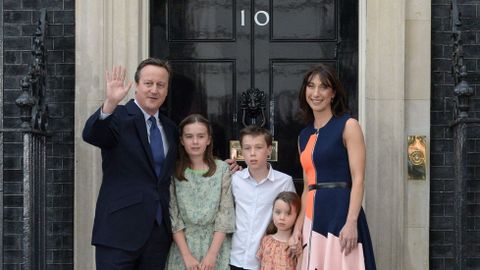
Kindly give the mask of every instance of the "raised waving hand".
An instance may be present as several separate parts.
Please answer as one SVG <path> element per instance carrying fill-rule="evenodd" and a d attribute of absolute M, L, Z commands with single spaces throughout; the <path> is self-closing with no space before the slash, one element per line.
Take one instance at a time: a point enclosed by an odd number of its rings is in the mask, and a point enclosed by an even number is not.
<path fill-rule="evenodd" d="M 107 71 L 105 73 L 105 78 L 107 83 L 106 86 L 106 95 L 104 103 L 102 109 L 103 113 L 110 114 L 113 112 L 116 107 L 123 99 L 127 94 L 133 83 L 131 81 L 127 84 L 125 84 L 126 68 L 122 66 L 114 66 L 111 72 Z"/>

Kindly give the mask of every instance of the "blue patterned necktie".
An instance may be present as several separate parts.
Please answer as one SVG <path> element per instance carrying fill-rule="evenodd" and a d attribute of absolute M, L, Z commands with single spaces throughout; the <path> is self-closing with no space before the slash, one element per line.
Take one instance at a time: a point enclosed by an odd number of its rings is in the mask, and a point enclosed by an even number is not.
<path fill-rule="evenodd" d="M 154 166 L 157 177 L 159 177 L 161 173 L 162 168 L 165 157 L 162 137 L 159 129 L 157 125 L 157 122 L 154 116 L 151 116 L 148 120 L 150 123 L 150 145 L 153 158 L 154 162 Z"/>
<path fill-rule="evenodd" d="M 153 158 L 155 171 L 157 178 L 160 177 L 161 172 L 163 164 L 165 157 L 162 137 L 159 129 L 157 125 L 156 118 L 152 115 L 148 120 L 150 123 L 150 145 Z M 159 202 L 156 213 L 156 222 L 160 225 L 162 222 L 162 207 Z"/>

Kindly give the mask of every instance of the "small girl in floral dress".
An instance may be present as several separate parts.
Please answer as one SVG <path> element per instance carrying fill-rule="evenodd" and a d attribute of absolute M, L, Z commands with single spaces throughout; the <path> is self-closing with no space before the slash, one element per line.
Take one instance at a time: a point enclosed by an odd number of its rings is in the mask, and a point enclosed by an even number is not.
<path fill-rule="evenodd" d="M 259 249 L 256 255 L 260 262 L 260 270 L 293 270 L 297 269 L 297 263 L 301 261 L 301 247 L 297 248 L 298 253 L 293 256 L 290 256 L 288 248 L 288 241 L 292 233 L 292 230 L 298 215 L 301 208 L 301 202 L 299 196 L 293 192 L 282 192 L 278 194 L 273 203 L 273 208 L 272 219 L 261 242 Z M 300 262 L 298 268 L 300 267 Z"/>

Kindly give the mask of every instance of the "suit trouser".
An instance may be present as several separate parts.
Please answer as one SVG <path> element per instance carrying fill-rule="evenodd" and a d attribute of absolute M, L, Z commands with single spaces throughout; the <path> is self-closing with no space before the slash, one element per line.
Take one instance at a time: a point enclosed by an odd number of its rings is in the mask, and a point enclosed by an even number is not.
<path fill-rule="evenodd" d="M 161 270 L 165 269 L 166 262 L 168 254 L 172 241 L 171 233 L 168 232 L 164 224 L 158 225 L 156 222 L 149 238 L 143 247 L 135 251 L 129 251 L 98 245 L 96 247 L 96 270 L 146 270 L 155 269 Z"/>

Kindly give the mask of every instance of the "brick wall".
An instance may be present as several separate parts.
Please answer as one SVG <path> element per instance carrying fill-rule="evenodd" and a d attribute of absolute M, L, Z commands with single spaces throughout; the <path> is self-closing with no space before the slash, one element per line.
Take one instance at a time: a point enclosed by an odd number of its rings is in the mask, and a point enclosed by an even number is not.
<path fill-rule="evenodd" d="M 74 130 L 74 65 L 75 57 L 74 8 L 75 4 L 73 0 L 3 0 L 4 73 L 3 96 L 3 116 L 4 128 L 15 128 L 20 124 L 19 111 L 14 101 L 20 94 L 19 80 L 27 73 L 32 58 L 31 53 L 32 36 L 35 30 L 40 8 L 47 8 L 49 25 L 47 49 L 48 49 L 48 86 L 47 99 L 50 114 L 49 129 L 52 133 L 47 145 L 47 229 L 46 255 L 47 269 L 73 269 L 73 208 Z M 3 168 L 3 184 L 4 188 L 3 207 L 4 216 L 3 225 L 3 269 L 21 269 L 22 257 L 22 209 L 23 205 L 22 188 L 22 134 L 8 133 L 4 135 Z"/>
<path fill-rule="evenodd" d="M 452 116 L 453 79 L 451 75 L 451 64 L 452 48 L 450 14 L 450 0 L 432 0 L 432 57 L 431 122 L 431 191 L 430 238 L 430 269 L 455 269 L 454 262 L 454 226 L 454 195 L 455 181 L 453 168 L 453 133 L 449 126 Z M 469 175 L 467 201 L 469 210 L 467 226 L 469 243 L 467 264 L 470 269 L 480 269 L 480 126 L 469 128 L 468 153 L 468 169 Z M 464 52 L 467 70 L 471 77 L 467 80 L 475 90 L 475 95 L 472 99 L 470 117 L 480 117 L 480 1 L 458 0 L 460 12 L 462 13 Z"/>

